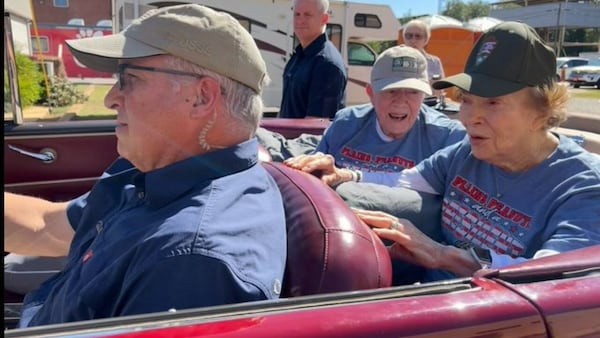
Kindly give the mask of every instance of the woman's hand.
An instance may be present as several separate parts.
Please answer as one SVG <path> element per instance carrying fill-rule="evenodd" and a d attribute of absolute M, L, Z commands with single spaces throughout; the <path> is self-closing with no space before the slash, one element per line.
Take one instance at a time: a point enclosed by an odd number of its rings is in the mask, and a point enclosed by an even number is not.
<path fill-rule="evenodd" d="M 286 159 L 283 163 L 290 167 L 306 172 L 310 173 L 318 177 L 326 184 L 333 187 L 344 182 L 353 180 L 353 174 L 351 170 L 347 169 L 342 169 L 335 167 L 335 160 L 331 155 L 318 152 L 318 153 L 306 155 L 300 155 L 292 158 Z"/>
<path fill-rule="evenodd" d="M 389 249 L 391 258 L 396 258 L 432 269 L 437 269 L 442 265 L 444 246 L 428 237 L 423 233 L 411 222 L 405 219 L 399 219 L 382 211 L 371 211 L 353 208 L 353 210 L 358 217 L 368 225 L 373 228 L 373 230 L 379 237 L 396 242 Z"/>

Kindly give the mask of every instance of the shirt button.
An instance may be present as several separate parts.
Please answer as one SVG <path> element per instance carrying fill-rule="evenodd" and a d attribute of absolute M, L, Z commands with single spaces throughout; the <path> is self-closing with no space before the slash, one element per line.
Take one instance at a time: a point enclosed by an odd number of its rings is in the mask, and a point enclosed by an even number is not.
<path fill-rule="evenodd" d="M 280 280 L 279 279 L 275 279 L 273 285 L 273 290 L 274 294 L 279 295 L 280 295 L 282 287 L 282 284 Z"/>
<path fill-rule="evenodd" d="M 103 229 L 103 221 L 101 220 L 96 223 L 96 229 L 99 234 Z"/>

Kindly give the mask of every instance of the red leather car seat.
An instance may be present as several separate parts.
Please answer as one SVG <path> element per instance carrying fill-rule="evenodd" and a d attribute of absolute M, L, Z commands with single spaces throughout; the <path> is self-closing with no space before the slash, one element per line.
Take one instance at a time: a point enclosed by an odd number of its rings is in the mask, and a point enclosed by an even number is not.
<path fill-rule="evenodd" d="M 287 234 L 287 260 L 281 297 L 286 297 L 387 287 L 391 285 L 391 262 L 388 252 L 381 240 L 359 219 L 336 193 L 314 176 L 288 167 L 283 164 L 275 162 L 261 163 L 274 178 L 280 189 L 283 199 L 286 216 Z"/>

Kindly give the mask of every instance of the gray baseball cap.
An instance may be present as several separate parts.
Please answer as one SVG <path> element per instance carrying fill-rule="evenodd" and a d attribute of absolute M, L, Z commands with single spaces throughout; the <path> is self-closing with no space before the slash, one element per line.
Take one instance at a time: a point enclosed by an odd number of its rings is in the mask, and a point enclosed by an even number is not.
<path fill-rule="evenodd" d="M 266 65 L 254 40 L 247 30 L 234 18 L 226 13 L 218 12 L 204 6 L 193 4 L 170 6 L 150 10 L 135 20 L 121 32 L 117 34 L 66 41 L 67 46 L 79 61 L 90 68 L 107 72 L 117 72 L 118 60 L 168 54 L 176 56 L 237 81 L 253 89 L 260 94 L 262 90 L 262 81 L 266 73 Z"/>
<path fill-rule="evenodd" d="M 371 85 L 375 91 L 382 91 L 392 89 L 413 89 L 421 91 L 428 95 L 432 95 L 432 91 L 428 80 L 427 67 L 427 62 L 424 56 L 417 49 L 404 45 L 400 45 L 389 48 L 380 54 L 375 62 L 371 72 Z"/>
<path fill-rule="evenodd" d="M 443 79 L 434 83 L 432 88 L 439 89 L 455 86 L 474 95 L 485 97 L 493 97 L 502 96 L 522 89 L 528 86 L 550 85 L 555 80 L 556 58 L 553 49 L 545 44 L 541 38 L 533 28 L 524 23 L 511 21 L 507 21 L 498 24 L 487 31 L 481 36 L 473 47 L 465 66 L 464 72 Z"/>

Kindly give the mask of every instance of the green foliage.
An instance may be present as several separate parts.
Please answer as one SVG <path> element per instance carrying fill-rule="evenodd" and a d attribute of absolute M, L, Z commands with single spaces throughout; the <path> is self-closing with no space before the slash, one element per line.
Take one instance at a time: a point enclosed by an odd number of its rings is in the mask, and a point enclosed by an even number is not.
<path fill-rule="evenodd" d="M 579 45 L 567 46 L 563 45 L 560 52 L 560 56 L 579 56 L 580 53 L 585 52 L 597 52 L 598 48 L 596 44 L 592 43 L 600 41 L 600 29 L 596 28 L 577 28 L 573 29 L 566 29 L 564 41 L 568 41 L 572 43 L 588 43 L 588 45 Z M 557 29 L 556 35 L 559 34 Z"/>
<path fill-rule="evenodd" d="M 446 16 L 452 17 L 462 22 L 465 22 L 469 20 L 474 18 L 488 16 L 491 9 L 491 5 L 479 0 L 466 3 L 460 0 L 451 0 L 447 3 L 446 8 L 442 14 Z"/>
<path fill-rule="evenodd" d="M 4 99 L 5 105 L 11 102 L 11 89 L 9 80 L 8 75 L 8 71 L 5 65 L 4 72 Z"/>
<path fill-rule="evenodd" d="M 390 40 L 388 41 L 377 41 L 367 42 L 368 45 L 378 54 L 389 48 L 397 45 L 398 44 L 397 40 Z"/>
<path fill-rule="evenodd" d="M 465 0 L 449 0 L 446 5 L 445 9 L 439 14 L 454 18 L 462 22 L 465 22 L 471 19 L 479 17 L 489 16 L 492 8 L 492 5 L 481 0 L 477 0 L 469 2 Z M 413 16 L 410 11 L 410 10 L 399 19 L 400 24 L 403 25 L 413 19 L 423 16 L 424 15 Z M 506 5 L 498 5 L 500 8 Z"/>
<path fill-rule="evenodd" d="M 66 78 L 57 76 L 53 76 L 50 80 L 50 94 L 49 98 L 44 90 L 42 93 L 42 97 L 41 102 L 51 107 L 63 107 L 72 105 L 78 103 L 84 103 L 88 98 L 85 94 L 78 90 L 77 87 Z"/>
<path fill-rule="evenodd" d="M 15 56 L 17 71 L 18 83 L 20 99 L 22 107 L 27 107 L 32 105 L 39 100 L 43 88 L 41 84 L 43 77 L 38 65 L 26 55 L 25 55 L 16 51 Z"/>

